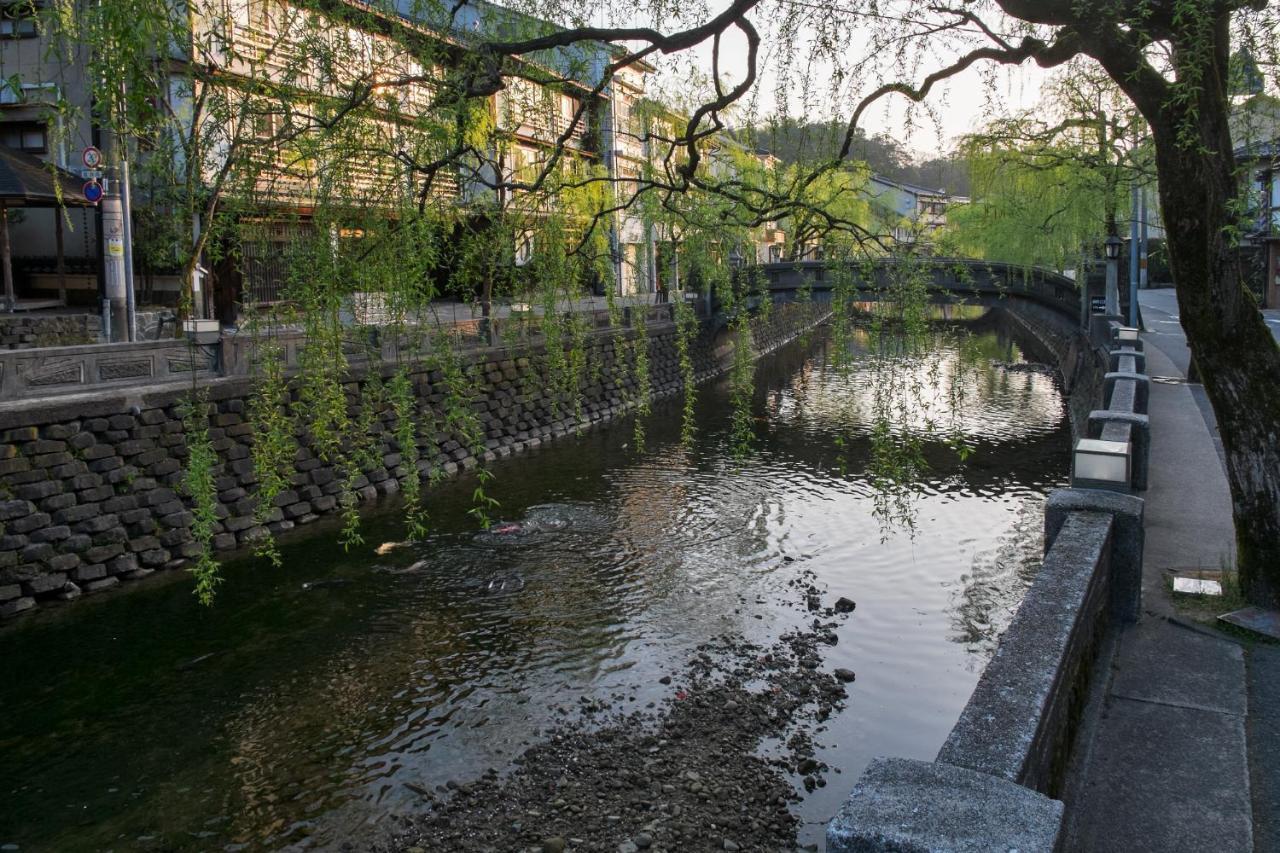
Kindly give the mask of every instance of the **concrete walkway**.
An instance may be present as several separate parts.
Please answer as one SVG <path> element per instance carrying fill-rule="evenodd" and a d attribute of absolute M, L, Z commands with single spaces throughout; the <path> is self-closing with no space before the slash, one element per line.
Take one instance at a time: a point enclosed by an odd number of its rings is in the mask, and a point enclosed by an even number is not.
<path fill-rule="evenodd" d="M 1085 716 L 1084 741 L 1074 760 L 1075 785 L 1068 791 L 1070 823 L 1067 850 L 1091 851 L 1280 851 L 1280 649 L 1250 646 L 1177 618 L 1165 586 L 1167 569 L 1218 569 L 1235 561 L 1229 494 L 1217 429 L 1202 387 L 1185 383 L 1189 356 L 1171 289 L 1140 293 L 1151 395 L 1151 475 L 1145 498 L 1144 612 L 1140 622 L 1120 634 L 1111 672 L 1100 674 L 1104 695 Z"/>

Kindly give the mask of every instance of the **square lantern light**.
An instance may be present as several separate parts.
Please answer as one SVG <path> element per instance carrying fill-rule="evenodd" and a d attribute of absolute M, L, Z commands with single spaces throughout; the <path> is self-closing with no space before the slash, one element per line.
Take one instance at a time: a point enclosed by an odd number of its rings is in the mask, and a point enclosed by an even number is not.
<path fill-rule="evenodd" d="M 1131 483 L 1131 443 L 1094 439 L 1079 439 L 1074 447 L 1073 458 L 1072 485 L 1076 487 L 1128 491 Z"/>
<path fill-rule="evenodd" d="M 1109 235 L 1105 242 L 1106 259 L 1113 261 L 1119 259 L 1124 242 L 1117 235 Z"/>
<path fill-rule="evenodd" d="M 1131 343 L 1139 340 L 1139 329 L 1134 327 L 1126 327 L 1122 326 L 1115 329 L 1115 340 L 1120 343 Z"/>

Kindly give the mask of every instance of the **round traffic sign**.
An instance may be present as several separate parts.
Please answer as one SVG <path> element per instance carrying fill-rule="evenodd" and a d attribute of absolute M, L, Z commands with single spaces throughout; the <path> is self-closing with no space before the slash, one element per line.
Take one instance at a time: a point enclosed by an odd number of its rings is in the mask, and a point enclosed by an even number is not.
<path fill-rule="evenodd" d="M 84 184 L 83 189 L 83 194 L 88 201 L 96 204 L 103 198 L 103 187 L 96 181 L 89 181 Z"/>
<path fill-rule="evenodd" d="M 103 156 L 101 151 L 92 145 L 83 149 L 82 159 L 86 168 L 91 169 L 96 169 L 103 163 Z"/>

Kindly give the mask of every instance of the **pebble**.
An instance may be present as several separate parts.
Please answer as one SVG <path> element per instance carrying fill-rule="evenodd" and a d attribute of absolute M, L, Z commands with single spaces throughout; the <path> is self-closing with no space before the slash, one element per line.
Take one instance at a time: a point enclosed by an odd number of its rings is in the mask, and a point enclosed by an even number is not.
<path fill-rule="evenodd" d="M 852 600 L 846 597 L 840 597 L 835 604 L 835 610 L 840 613 L 848 613 L 853 612 L 856 608 L 856 603 Z"/>
<path fill-rule="evenodd" d="M 647 834 L 642 833 L 636 835 L 633 839 L 636 846 L 641 849 L 646 849 L 652 846 L 652 838 Z"/>
<path fill-rule="evenodd" d="M 545 839 L 542 843 L 542 849 L 543 853 L 563 853 L 566 847 L 566 843 L 564 839 L 560 837 L 552 837 Z"/>
<path fill-rule="evenodd" d="M 835 677 L 842 682 L 847 683 L 855 681 L 856 677 L 856 673 L 851 670 L 843 668 L 836 668 L 834 672 Z"/>
<path fill-rule="evenodd" d="M 617 847 L 617 853 L 638 853 L 639 848 L 634 842 L 629 839 L 620 843 Z"/>
<path fill-rule="evenodd" d="M 729 839 L 724 839 L 722 846 L 723 850 L 728 851 L 739 851 L 741 846 Z"/>

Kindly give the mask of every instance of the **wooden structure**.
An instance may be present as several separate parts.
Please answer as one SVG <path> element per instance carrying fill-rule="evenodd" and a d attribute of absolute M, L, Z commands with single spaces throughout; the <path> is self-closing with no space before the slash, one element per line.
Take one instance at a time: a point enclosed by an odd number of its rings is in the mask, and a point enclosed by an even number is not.
<path fill-rule="evenodd" d="M 0 145 L 0 266 L 3 274 L 4 308 L 9 311 L 16 311 L 17 301 L 13 275 L 8 220 L 8 209 L 37 207 L 61 209 L 67 207 L 91 207 L 95 205 L 84 196 L 81 178 L 29 154 Z M 65 292 L 65 263 L 63 241 L 63 224 L 61 216 L 54 216 L 57 248 L 57 267 L 60 289 Z"/>

